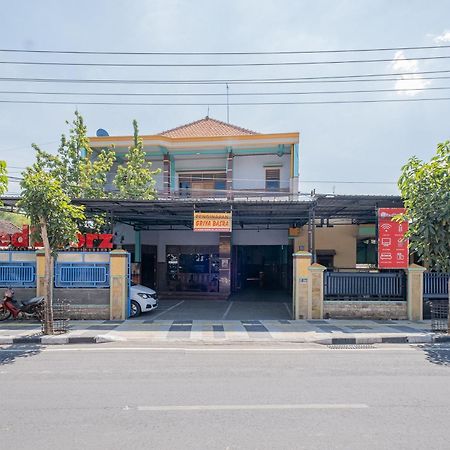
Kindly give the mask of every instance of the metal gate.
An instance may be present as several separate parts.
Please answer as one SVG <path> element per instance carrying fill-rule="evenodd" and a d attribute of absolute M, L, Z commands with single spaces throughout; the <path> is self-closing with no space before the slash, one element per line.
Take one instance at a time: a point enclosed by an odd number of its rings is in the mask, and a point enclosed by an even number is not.
<path fill-rule="evenodd" d="M 424 272 L 423 287 L 423 319 L 432 319 L 432 306 L 435 311 L 440 310 L 443 308 L 448 310 L 449 295 L 448 286 L 450 275 L 450 273 L 440 272 Z"/>
<path fill-rule="evenodd" d="M 406 300 L 406 275 L 402 270 L 397 272 L 381 272 L 377 273 L 369 272 L 325 272 L 324 281 L 324 294 L 325 300 L 360 301 L 402 301 Z"/>

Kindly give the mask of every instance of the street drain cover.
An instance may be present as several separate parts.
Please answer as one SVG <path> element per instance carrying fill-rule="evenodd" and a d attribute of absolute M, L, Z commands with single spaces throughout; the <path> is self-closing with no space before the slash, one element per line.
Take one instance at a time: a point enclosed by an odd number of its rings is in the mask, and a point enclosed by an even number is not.
<path fill-rule="evenodd" d="M 338 350 L 345 349 L 371 349 L 376 348 L 371 344 L 335 344 L 331 345 L 326 346 L 331 349 L 340 349 Z"/>

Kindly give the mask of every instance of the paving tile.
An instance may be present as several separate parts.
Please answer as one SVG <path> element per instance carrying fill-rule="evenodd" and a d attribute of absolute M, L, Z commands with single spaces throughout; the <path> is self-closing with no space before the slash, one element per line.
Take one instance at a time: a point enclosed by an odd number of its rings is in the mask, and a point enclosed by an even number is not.
<path fill-rule="evenodd" d="M 409 332 L 415 333 L 424 331 L 421 329 L 405 326 L 399 325 L 394 325 L 396 326 L 390 326 L 389 329 L 393 329 L 401 331 L 411 333 Z"/>
<path fill-rule="evenodd" d="M 342 328 L 338 327 L 334 325 L 319 325 L 316 327 L 325 332 L 331 332 L 335 331 L 342 332 L 347 332 Z"/>
<path fill-rule="evenodd" d="M 354 325 L 347 325 L 344 327 L 354 330 L 370 330 L 373 328 L 368 326 L 362 325 L 358 325 L 360 326 Z"/>

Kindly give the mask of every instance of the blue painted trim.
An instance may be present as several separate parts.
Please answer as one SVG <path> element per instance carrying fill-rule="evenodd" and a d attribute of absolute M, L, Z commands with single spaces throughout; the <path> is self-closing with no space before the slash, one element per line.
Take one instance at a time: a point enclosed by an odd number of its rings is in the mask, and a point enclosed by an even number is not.
<path fill-rule="evenodd" d="M 110 286 L 110 267 L 109 263 L 62 262 L 64 263 L 55 263 L 55 276 L 54 283 L 55 287 L 78 288 L 84 287 L 87 288 L 105 288 Z"/>
<path fill-rule="evenodd" d="M 299 175 L 299 146 L 298 144 L 294 144 L 294 177 L 298 177 Z"/>
<path fill-rule="evenodd" d="M 206 155 L 221 155 L 226 156 L 228 153 L 227 147 L 223 149 L 214 149 L 204 150 L 200 149 L 191 151 L 171 150 L 170 153 L 171 155 L 182 156 L 188 156 L 201 154 L 197 156 Z M 278 147 L 274 148 L 240 149 L 233 149 L 233 154 L 236 155 L 267 154 L 271 154 L 275 155 L 280 154 L 279 148 Z M 290 154 L 290 149 L 286 145 L 281 154 Z M 153 154 L 151 152 L 147 152 L 147 156 L 151 156 Z M 159 156 L 155 152 L 154 156 Z"/>
<path fill-rule="evenodd" d="M 173 193 L 176 189 L 176 168 L 175 159 L 171 154 L 170 157 L 170 189 Z"/>
<path fill-rule="evenodd" d="M 131 257 L 130 253 L 127 253 L 127 259 L 128 279 L 128 283 L 127 302 L 127 307 L 126 316 L 129 318 L 131 315 Z"/>
<path fill-rule="evenodd" d="M 135 243 L 134 262 L 136 263 L 140 263 L 142 259 L 142 255 L 141 238 L 141 230 L 135 230 Z"/>

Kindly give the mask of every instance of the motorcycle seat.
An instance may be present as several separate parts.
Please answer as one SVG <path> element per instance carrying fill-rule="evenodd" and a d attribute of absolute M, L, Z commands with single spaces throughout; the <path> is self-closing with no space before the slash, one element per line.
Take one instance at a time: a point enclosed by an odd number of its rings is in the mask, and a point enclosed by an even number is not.
<path fill-rule="evenodd" d="M 44 301 L 44 297 L 42 296 L 38 297 L 36 297 L 29 299 L 21 301 L 23 306 L 28 306 L 33 304 L 42 303 L 40 302 Z"/>

